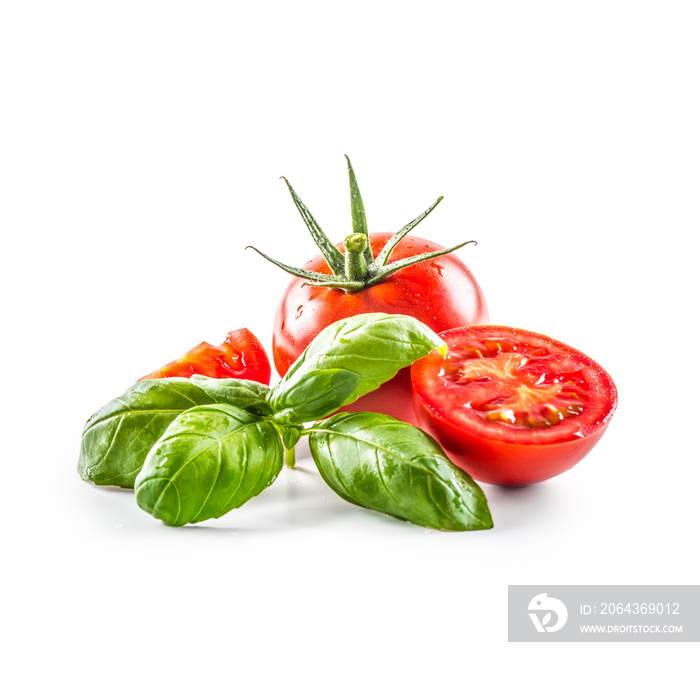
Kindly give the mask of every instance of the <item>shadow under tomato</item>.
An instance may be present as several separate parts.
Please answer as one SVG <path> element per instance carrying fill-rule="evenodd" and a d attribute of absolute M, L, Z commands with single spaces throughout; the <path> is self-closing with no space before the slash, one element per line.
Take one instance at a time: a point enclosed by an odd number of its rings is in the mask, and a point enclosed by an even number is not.
<path fill-rule="evenodd" d="M 499 486 L 487 484 L 479 484 L 485 493 L 494 522 L 494 529 L 501 531 L 512 529 L 520 529 L 526 524 L 534 524 L 553 520 L 553 512 L 559 508 L 560 502 L 556 485 L 546 482 L 541 482 L 536 484 L 517 486 Z"/>

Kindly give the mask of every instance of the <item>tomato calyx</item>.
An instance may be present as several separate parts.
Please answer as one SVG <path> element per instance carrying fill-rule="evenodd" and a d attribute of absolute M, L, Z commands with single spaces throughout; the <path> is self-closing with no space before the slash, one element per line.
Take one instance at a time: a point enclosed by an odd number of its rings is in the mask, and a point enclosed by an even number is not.
<path fill-rule="evenodd" d="M 446 249 L 436 250 L 389 262 L 391 254 L 398 243 L 425 218 L 443 200 L 442 195 L 426 210 L 399 230 L 385 244 L 375 258 L 371 249 L 364 205 L 351 161 L 346 154 L 350 187 L 353 233 L 344 240 L 344 253 L 327 237 L 286 178 L 282 177 L 287 185 L 295 205 L 331 271 L 330 275 L 288 265 L 272 258 L 253 246 L 247 246 L 278 267 L 295 276 L 307 280 L 306 285 L 343 290 L 347 292 L 357 292 L 382 282 L 395 273 L 418 263 L 451 253 L 469 244 L 477 244 L 472 239 Z"/>

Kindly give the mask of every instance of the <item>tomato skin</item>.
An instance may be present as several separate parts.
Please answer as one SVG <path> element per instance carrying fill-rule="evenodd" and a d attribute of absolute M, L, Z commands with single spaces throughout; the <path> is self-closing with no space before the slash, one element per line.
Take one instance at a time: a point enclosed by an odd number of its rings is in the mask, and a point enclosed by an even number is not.
<path fill-rule="evenodd" d="M 479 436 L 470 434 L 437 417 L 420 399 L 415 398 L 415 411 L 420 427 L 436 439 L 451 460 L 477 481 L 505 486 L 522 486 L 546 480 L 565 472 L 574 466 L 589 453 L 602 436 L 607 425 L 589 436 L 573 441 L 549 445 L 521 445 L 493 440 L 486 440 Z"/>
<path fill-rule="evenodd" d="M 213 378 L 234 378 L 248 380 L 270 385 L 271 367 L 268 356 L 260 342 L 254 334 L 245 327 L 229 333 L 223 343 L 217 346 L 202 342 L 174 361 L 138 380 L 172 377 L 188 377 L 198 374 Z"/>
<path fill-rule="evenodd" d="M 273 328 L 273 361 L 279 375 L 284 376 L 292 364 L 319 332 L 335 321 L 361 313 L 380 312 L 413 316 L 438 333 L 457 326 L 488 322 L 488 311 L 483 292 L 467 266 L 453 253 L 421 262 L 395 273 L 383 282 L 352 293 L 330 288 L 310 286 L 303 279 L 295 278 L 290 281 L 277 310 Z M 343 410 L 382 412 L 416 424 L 410 382 L 410 373 L 407 368 L 376 391 L 363 397 Z M 392 252 L 390 262 L 433 250 L 443 250 L 442 246 L 417 236 L 407 235 Z M 375 258 L 393 233 L 370 234 L 370 244 Z M 305 265 L 305 269 L 327 274 L 331 271 L 322 255 L 318 255 Z M 336 245 L 344 253 L 343 244 Z"/>
<path fill-rule="evenodd" d="M 550 428 L 500 430 L 491 428 L 485 421 L 483 425 L 461 420 L 455 409 L 456 403 L 446 398 L 442 406 L 435 390 L 438 373 L 445 374 L 444 365 L 433 357 L 420 359 L 412 368 L 414 404 L 419 426 L 437 440 L 454 463 L 466 471 L 477 481 L 506 486 L 521 486 L 549 479 L 570 469 L 588 454 L 602 437 L 617 406 L 617 391 L 612 380 L 605 370 L 587 356 L 571 347 L 547 337 L 521 330 L 496 326 L 474 326 L 468 329 L 454 329 L 441 335 L 448 344 L 448 355 L 445 361 L 449 364 L 451 353 L 468 339 L 489 334 L 497 336 L 508 332 L 525 344 L 531 341 L 541 343 L 553 352 L 573 359 L 578 366 L 583 366 L 590 379 L 592 410 L 581 413 L 582 419 L 573 418 L 571 429 L 566 429 L 566 418 L 561 425 Z"/>

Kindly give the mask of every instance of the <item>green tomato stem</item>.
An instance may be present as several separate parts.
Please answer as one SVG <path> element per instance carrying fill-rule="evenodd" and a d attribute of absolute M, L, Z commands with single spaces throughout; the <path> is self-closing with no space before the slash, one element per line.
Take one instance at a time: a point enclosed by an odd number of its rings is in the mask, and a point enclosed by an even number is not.
<path fill-rule="evenodd" d="M 367 224 L 366 215 L 362 198 L 354 171 L 351 163 L 349 157 L 345 155 L 348 167 L 351 201 L 351 210 L 353 230 L 354 233 L 364 233 L 367 237 L 369 233 Z M 373 262 L 373 256 L 371 246 L 367 245 L 363 253 L 366 263 L 370 266 Z"/>
<path fill-rule="evenodd" d="M 412 265 L 450 253 L 462 247 L 465 243 L 446 249 L 417 255 L 388 263 L 391 255 L 398 243 L 440 203 L 442 196 L 421 214 L 402 228 L 388 240 L 375 259 L 370 244 L 364 206 L 355 174 L 350 159 L 346 156 L 349 176 L 353 233 L 345 239 L 345 256 L 323 232 L 315 219 L 300 199 L 288 180 L 284 178 L 293 200 L 315 242 L 330 268 L 331 274 L 326 274 L 287 265 L 270 257 L 253 246 L 248 246 L 269 261 L 285 271 L 306 281 L 304 285 L 342 290 L 350 293 L 357 292 L 384 281 L 391 275 Z"/>
<path fill-rule="evenodd" d="M 361 281 L 366 280 L 369 275 L 369 271 L 364 252 L 367 247 L 368 242 L 368 238 L 366 234 L 358 232 L 349 236 L 344 240 L 345 250 L 345 271 L 346 279 L 352 281 Z"/>

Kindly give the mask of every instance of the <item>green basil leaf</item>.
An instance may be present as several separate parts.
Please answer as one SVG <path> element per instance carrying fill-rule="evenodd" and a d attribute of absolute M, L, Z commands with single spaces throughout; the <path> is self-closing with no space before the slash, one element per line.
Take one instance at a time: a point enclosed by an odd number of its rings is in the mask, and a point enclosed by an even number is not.
<path fill-rule="evenodd" d="M 184 412 L 173 421 L 149 452 L 135 483 L 137 504 L 144 510 L 169 525 L 179 526 L 221 516 L 257 495 L 275 480 L 283 465 L 283 449 L 279 435 L 272 424 L 236 407 L 220 404 L 195 407 Z"/>
<path fill-rule="evenodd" d="M 254 412 L 266 412 L 265 396 L 269 388 L 259 383 L 233 379 L 210 379 L 196 376 L 190 379 L 182 378 L 153 379 L 137 382 L 121 396 L 108 403 L 88 420 L 83 431 L 78 467 L 78 472 L 82 478 L 100 485 L 114 485 L 124 488 L 133 488 L 135 479 L 150 449 L 172 421 L 184 411 L 195 406 L 217 403 L 229 403 Z"/>
<path fill-rule="evenodd" d="M 287 450 L 292 450 L 294 448 L 301 438 L 303 433 L 299 426 L 290 426 L 283 430 L 281 437 L 284 445 Z"/>
<path fill-rule="evenodd" d="M 272 391 L 272 396 L 279 395 L 287 384 L 298 381 L 297 377 L 316 371 L 328 369 L 340 369 L 355 373 L 359 376 L 357 385 L 341 405 L 350 404 L 361 396 L 375 389 L 396 375 L 399 370 L 426 355 L 432 350 L 445 348 L 445 344 L 438 335 L 413 317 L 378 313 L 357 315 L 335 322 L 320 332 L 292 366 L 282 380 Z"/>
<path fill-rule="evenodd" d="M 273 412 L 273 419 L 282 425 L 298 424 L 319 419 L 339 409 L 357 386 L 360 376 L 355 372 L 337 368 L 330 369 L 314 369 L 308 372 L 296 373 L 291 381 L 278 383 L 271 391 L 269 397 L 269 405 Z"/>
<path fill-rule="evenodd" d="M 264 416 L 271 414 L 266 400 L 270 390 L 267 385 L 252 381 L 239 379 L 215 379 L 200 375 L 193 375 L 190 380 L 194 385 L 204 390 L 212 399 L 214 403 L 220 403 L 239 407 L 257 415 Z"/>
<path fill-rule="evenodd" d="M 349 502 L 433 529 L 456 531 L 487 529 L 493 526 L 491 515 L 483 492 L 470 476 L 451 463 L 437 443 L 420 429 L 391 417 L 375 413 L 340 413 L 317 423 L 308 430 L 311 453 L 322 477 L 337 494 Z"/>

